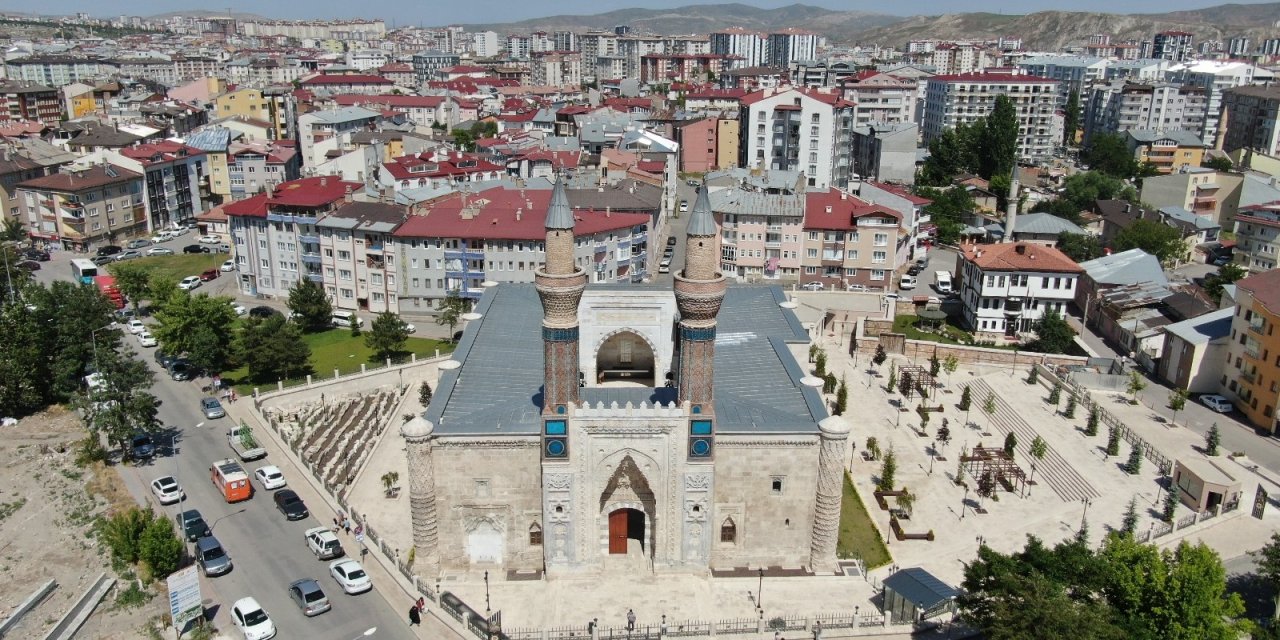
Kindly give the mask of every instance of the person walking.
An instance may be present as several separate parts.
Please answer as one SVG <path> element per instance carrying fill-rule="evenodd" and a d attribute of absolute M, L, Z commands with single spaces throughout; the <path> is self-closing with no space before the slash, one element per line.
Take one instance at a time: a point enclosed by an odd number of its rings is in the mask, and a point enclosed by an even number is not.
<path fill-rule="evenodd" d="M 626 616 L 627 624 L 627 628 L 628 632 L 634 631 L 635 626 L 636 616 L 633 610 L 629 608 Z"/>
<path fill-rule="evenodd" d="M 426 606 L 426 602 L 424 597 L 420 597 L 416 602 L 416 606 L 420 612 L 425 612 Z"/>
<path fill-rule="evenodd" d="M 409 614 L 409 625 L 412 626 L 418 625 L 419 627 L 421 622 L 420 611 L 416 604 L 410 607 Z"/>

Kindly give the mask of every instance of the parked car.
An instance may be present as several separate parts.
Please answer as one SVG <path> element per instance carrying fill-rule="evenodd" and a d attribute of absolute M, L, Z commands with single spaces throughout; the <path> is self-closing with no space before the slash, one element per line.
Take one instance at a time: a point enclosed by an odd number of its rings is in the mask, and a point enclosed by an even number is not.
<path fill-rule="evenodd" d="M 202 280 L 202 276 L 189 276 L 184 278 L 178 285 L 178 288 L 182 290 L 192 290 L 201 286 Z"/>
<path fill-rule="evenodd" d="M 142 238 L 138 238 L 129 242 L 124 246 L 128 249 L 138 249 L 149 246 L 154 243 L 151 240 Z"/>
<path fill-rule="evenodd" d="M 157 363 L 167 370 L 172 364 L 178 360 L 178 358 L 169 354 L 162 349 L 159 349 L 154 352 L 154 358 Z"/>
<path fill-rule="evenodd" d="M 248 309 L 240 303 L 231 303 L 231 307 L 235 312 L 237 316 L 243 316 L 248 313 Z"/>
<path fill-rule="evenodd" d="M 102 266 L 109 263 L 113 262 L 114 258 L 110 255 L 105 256 L 97 256 L 91 259 L 91 262 L 98 266 Z"/>
<path fill-rule="evenodd" d="M 273 498 L 278 510 L 290 521 L 304 519 L 310 515 L 302 499 L 293 491 L 289 489 L 285 489 L 274 494 Z"/>
<path fill-rule="evenodd" d="M 183 253 L 188 254 L 204 253 L 208 253 L 211 251 L 208 247 L 198 244 L 190 244 L 183 247 Z"/>
<path fill-rule="evenodd" d="M 679 205 L 679 212 L 687 212 L 689 209 L 689 204 L 687 200 L 682 200 Z"/>
<path fill-rule="evenodd" d="M 22 255 L 25 259 L 38 261 L 39 262 L 44 262 L 49 261 L 51 257 L 48 251 L 36 249 L 27 249 Z"/>
<path fill-rule="evenodd" d="M 331 576 L 338 582 L 345 594 L 352 595 L 367 592 L 372 588 L 371 580 L 358 561 L 350 559 L 342 559 L 330 563 L 329 567 Z"/>
<path fill-rule="evenodd" d="M 170 240 L 176 236 L 170 231 L 165 231 L 160 231 L 153 235 L 151 239 L 152 242 L 158 244 L 158 243 Z"/>
<path fill-rule="evenodd" d="M 812 291 L 822 291 L 824 288 L 824 283 L 815 281 L 806 283 L 800 286 L 801 290 Z"/>
<path fill-rule="evenodd" d="M 1220 267 L 1230 263 L 1233 261 L 1233 257 L 1230 255 L 1218 255 L 1212 259 L 1211 264 L 1214 266 L 1218 266 Z"/>
<path fill-rule="evenodd" d="M 210 529 L 199 511 L 194 509 L 190 509 L 181 512 L 177 517 L 177 521 L 185 537 L 188 542 L 193 542 L 203 537 L 210 535 Z"/>
<path fill-rule="evenodd" d="M 19 261 L 15 265 L 15 267 L 31 272 L 40 270 L 41 266 L 38 261 L 27 259 Z"/>
<path fill-rule="evenodd" d="M 673 235 L 672 237 L 668 237 L 666 242 L 666 246 L 670 247 L 674 247 L 678 241 Z"/>
<path fill-rule="evenodd" d="M 235 625 L 240 629 L 246 640 L 268 640 L 276 635 L 276 630 L 273 622 L 265 611 L 253 597 L 248 597 L 235 601 L 232 610 L 232 619 Z"/>
<path fill-rule="evenodd" d="M 307 530 L 304 534 L 308 547 L 318 559 L 329 560 L 343 556 L 345 552 L 335 532 L 326 527 L 317 527 Z"/>
<path fill-rule="evenodd" d="M 290 597 L 307 617 L 315 616 L 330 610 L 331 604 L 328 598 L 324 593 L 316 580 L 310 578 L 306 578 L 292 582 L 288 589 Z"/>
<path fill-rule="evenodd" d="M 225 551 L 216 537 L 210 535 L 197 539 L 195 547 L 196 561 L 206 576 L 213 576 L 225 574 L 232 569 L 232 562 L 230 557 Z"/>
<path fill-rule="evenodd" d="M 171 249 L 163 247 L 156 246 L 149 249 L 145 252 L 147 256 L 174 255 L 174 251 Z"/>
<path fill-rule="evenodd" d="M 198 243 L 203 244 L 208 244 L 215 245 L 223 243 L 221 239 L 218 235 L 205 235 L 198 238 Z"/>
<path fill-rule="evenodd" d="M 176 480 L 171 476 L 166 475 L 155 479 L 151 484 L 151 489 L 153 493 L 159 501 L 161 505 L 167 505 L 175 503 L 185 499 L 185 494 Z"/>
<path fill-rule="evenodd" d="M 271 307 L 263 305 L 259 305 L 254 307 L 248 311 L 248 315 L 252 317 L 263 318 L 267 318 L 279 312 Z"/>
<path fill-rule="evenodd" d="M 210 281 L 215 279 L 219 277 L 220 271 L 216 268 L 211 268 L 202 272 L 198 278 L 202 281 Z"/>
<path fill-rule="evenodd" d="M 923 271 L 923 267 L 917 264 L 913 264 L 913 265 L 909 267 L 907 271 L 907 275 L 913 276 L 917 276 Z"/>
<path fill-rule="evenodd" d="M 226 413 L 220 402 L 215 398 L 207 397 L 200 400 L 201 410 L 204 416 L 208 419 L 216 419 L 225 417 Z"/>
<path fill-rule="evenodd" d="M 150 435 L 145 433 L 135 433 L 130 438 L 128 444 L 129 457 L 135 461 L 151 459 L 155 453 L 154 441 Z"/>
<path fill-rule="evenodd" d="M 129 320 L 126 326 L 131 334 L 138 335 L 147 331 L 146 325 L 139 320 L 135 318 L 130 320 Z"/>
<path fill-rule="evenodd" d="M 116 254 L 120 253 L 124 250 L 122 247 L 114 245 L 107 245 L 98 248 L 96 254 L 97 257 L 109 256 L 113 256 Z"/>
<path fill-rule="evenodd" d="M 141 347 L 150 348 L 156 347 L 158 343 L 155 337 L 148 332 L 143 332 L 138 336 Z"/>
<path fill-rule="evenodd" d="M 169 372 L 172 379 L 176 381 L 185 381 L 190 380 L 196 375 L 196 368 L 187 361 L 178 359 L 169 366 Z"/>
<path fill-rule="evenodd" d="M 1208 394 L 1200 397 L 1200 399 L 1203 404 L 1212 410 L 1219 413 L 1229 413 L 1235 409 L 1233 403 L 1223 396 L 1215 394 Z"/>
<path fill-rule="evenodd" d="M 254 471 L 254 475 L 262 486 L 264 490 L 273 490 L 285 487 L 287 482 L 281 470 L 276 465 L 265 465 L 258 468 Z"/>
<path fill-rule="evenodd" d="M 917 284 L 917 279 L 913 276 L 909 275 L 905 275 L 900 279 L 899 289 L 906 290 L 914 289 Z"/>
<path fill-rule="evenodd" d="M 142 252 L 135 250 L 127 250 L 120 253 L 115 256 L 115 262 L 123 261 L 142 257 Z"/>
<path fill-rule="evenodd" d="M 234 260 L 225 260 L 220 267 L 221 272 L 231 272 L 236 270 L 236 264 Z"/>

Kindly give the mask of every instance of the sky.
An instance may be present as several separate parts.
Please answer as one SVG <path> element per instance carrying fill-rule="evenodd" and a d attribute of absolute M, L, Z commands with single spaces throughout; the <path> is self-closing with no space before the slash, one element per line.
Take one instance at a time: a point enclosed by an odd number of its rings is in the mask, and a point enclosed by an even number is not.
<path fill-rule="evenodd" d="M 98 0 L 47 0 L 37 3 L 20 3 L 13 0 L 0 0 L 0 11 L 33 12 L 58 15 L 85 12 L 101 17 L 124 14 L 146 16 L 182 10 L 221 10 L 225 8 L 272 18 L 290 19 L 363 17 L 384 19 L 389 27 L 420 24 L 430 26 L 464 23 L 485 23 L 506 22 L 559 14 L 592 14 L 627 8 L 659 9 L 699 4 L 719 4 L 726 0 L 472 0 L 461 2 L 438 0 L 407 0 L 368 4 L 343 0 L 308 0 L 304 2 L 282 2 L 278 0 L 215 0 L 203 3 L 192 0 L 114 0 L 107 4 Z M 1227 3 L 1210 0 L 1129 0 L 1121 4 L 1111 0 L 951 0 L 941 4 L 934 0 L 898 0 L 892 3 L 864 1 L 808 0 L 804 4 L 839 10 L 858 10 L 899 15 L 909 15 L 982 11 L 998 13 L 1028 13 L 1041 10 L 1110 11 L 1128 13 L 1154 13 L 1207 7 Z M 798 0 L 749 0 L 742 3 L 764 8 L 773 8 L 794 4 Z M 1255 4 L 1266 0 L 1233 0 L 1243 4 Z"/>

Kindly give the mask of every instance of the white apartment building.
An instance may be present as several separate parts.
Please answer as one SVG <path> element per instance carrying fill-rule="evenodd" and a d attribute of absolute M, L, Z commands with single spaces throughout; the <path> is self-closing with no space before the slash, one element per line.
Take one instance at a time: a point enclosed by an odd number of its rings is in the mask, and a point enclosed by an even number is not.
<path fill-rule="evenodd" d="M 1235 263 L 1252 273 L 1259 273 L 1275 269 L 1280 262 L 1280 201 L 1239 208 L 1234 220 L 1236 238 Z"/>
<path fill-rule="evenodd" d="M 325 161 L 322 153 L 317 153 L 317 143 L 341 136 L 342 134 L 365 129 L 382 119 L 377 111 L 355 106 L 307 113 L 298 118 L 299 142 L 303 165 L 307 167 L 317 166 Z"/>
<path fill-rule="evenodd" d="M 323 286 L 334 308 L 373 313 L 398 312 L 398 269 L 391 235 L 408 217 L 407 206 L 381 202 L 361 202 L 345 199 L 334 210 L 316 221 L 318 236 L 299 236 L 299 244 L 305 247 L 315 246 L 311 240 L 318 239 L 319 260 L 304 253 L 302 258 L 310 274 L 314 264 L 321 268 Z"/>
<path fill-rule="evenodd" d="M 1252 84 L 1257 68 L 1250 64 L 1241 62 L 1198 61 L 1175 65 L 1168 70 L 1168 81 L 1180 84 L 1190 84 L 1203 88 L 1206 93 L 1206 114 L 1204 126 L 1201 132 L 1202 141 L 1209 146 L 1214 146 L 1218 133 L 1219 119 L 1224 93 L 1227 89 Z"/>
<path fill-rule="evenodd" d="M 1280 112 L 1280 87 L 1252 85 L 1225 90 L 1223 94 L 1222 115 L 1225 121 L 1222 150 L 1228 153 L 1241 149 L 1245 149 L 1272 156 L 1280 155 L 1280 124 L 1276 115 Z"/>
<path fill-rule="evenodd" d="M 817 34 L 796 29 L 785 29 L 779 32 L 770 33 L 768 37 L 768 65 L 775 67 L 785 68 L 795 61 L 812 61 L 817 59 L 817 52 L 821 39 Z"/>
<path fill-rule="evenodd" d="M 1059 81 L 1059 106 L 1065 106 L 1072 92 L 1081 93 L 1082 102 L 1084 89 L 1093 83 L 1103 79 L 1110 61 L 1104 58 L 1062 55 L 1047 55 L 1028 58 L 1018 62 L 1018 67 L 1031 75 L 1053 79 Z"/>
<path fill-rule="evenodd" d="M 844 99 L 857 105 L 855 121 L 856 126 L 863 126 L 875 124 L 894 124 L 915 122 L 919 81 L 913 78 L 903 78 L 875 71 L 862 71 L 842 83 Z"/>
<path fill-rule="evenodd" d="M 933 67 L 937 73 L 947 75 L 955 75 L 981 72 L 992 64 L 985 49 L 979 45 L 968 43 L 939 43 L 925 56 L 921 59 L 922 63 Z"/>
<path fill-rule="evenodd" d="M 1019 334 L 1034 332 L 1036 324 L 1048 310 L 1063 316 L 1074 298 L 1078 278 L 1085 270 L 1056 248 L 1025 242 L 996 244 L 964 245 L 957 259 L 955 285 L 964 306 L 963 315 L 965 323 L 977 336 L 990 339 L 996 337 L 1017 338 Z"/>
<path fill-rule="evenodd" d="M 346 54 L 346 66 L 362 71 L 376 70 L 391 61 L 387 52 L 379 49 L 362 49 L 354 51 L 348 51 Z"/>
<path fill-rule="evenodd" d="M 1207 100 L 1205 89 L 1197 86 L 1168 83 L 1142 83 L 1117 81 L 1110 83 L 1093 85 L 1081 101 L 1083 112 L 1084 140 L 1087 146 L 1093 137 L 1101 133 L 1116 134 L 1131 130 L 1147 129 L 1164 132 L 1175 131 L 1187 131 L 1200 135 L 1206 118 Z"/>
<path fill-rule="evenodd" d="M 543 52 L 534 54 L 531 66 L 532 83 L 537 86 L 548 86 L 577 89 L 582 85 L 582 56 L 578 53 Z"/>
<path fill-rule="evenodd" d="M 485 31 L 472 34 L 472 52 L 476 58 L 484 58 L 495 57 L 501 54 L 501 49 L 498 34 L 492 31 Z"/>
<path fill-rule="evenodd" d="M 1020 160 L 1037 162 L 1050 158 L 1061 141 L 1060 128 L 1054 124 L 1058 93 L 1058 81 L 1014 72 L 988 72 L 967 74 L 934 76 L 927 80 L 926 97 L 922 127 L 925 145 L 929 144 L 944 131 L 962 123 L 967 124 L 990 114 L 997 96 L 1005 95 L 1014 103 L 1019 123 L 1018 154 Z"/>
<path fill-rule="evenodd" d="M 839 92 L 832 89 L 780 87 L 754 92 L 742 97 L 740 113 L 740 166 L 748 168 L 800 171 L 804 173 L 810 186 L 822 189 L 830 187 L 847 188 L 851 172 L 850 146 L 856 106 L 843 98 Z"/>
<path fill-rule="evenodd" d="M 732 68 L 747 67 L 756 67 L 768 64 L 768 39 L 765 34 L 738 27 L 733 27 L 719 32 L 715 32 L 710 35 L 710 52 L 718 55 L 736 56 L 742 59 L 733 63 Z"/>

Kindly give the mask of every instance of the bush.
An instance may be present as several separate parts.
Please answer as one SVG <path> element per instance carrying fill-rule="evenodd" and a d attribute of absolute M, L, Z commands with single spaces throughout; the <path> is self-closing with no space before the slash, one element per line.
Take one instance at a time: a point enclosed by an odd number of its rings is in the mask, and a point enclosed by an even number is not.
<path fill-rule="evenodd" d="M 1087 422 L 1085 433 L 1088 436 L 1095 436 L 1098 434 L 1098 430 L 1100 415 L 1098 408 L 1096 406 L 1091 407 Z"/>
<path fill-rule="evenodd" d="M 963 411 L 969 411 L 971 404 L 971 393 L 970 388 L 967 384 L 963 389 L 958 408 Z"/>
<path fill-rule="evenodd" d="M 432 388 L 428 382 L 425 381 L 421 383 L 419 394 L 419 400 L 424 408 L 428 406 L 432 400 L 433 394 Z"/>
<path fill-rule="evenodd" d="M 1047 402 L 1056 406 L 1060 402 L 1061 388 L 1061 384 L 1056 382 L 1055 382 L 1048 397 Z"/>
<path fill-rule="evenodd" d="M 176 535 L 173 524 L 167 518 L 159 517 L 151 521 L 142 534 L 139 540 L 139 559 L 148 566 L 154 579 L 163 579 L 178 569 L 184 550 L 184 544 Z"/>
<path fill-rule="evenodd" d="M 1068 397 L 1067 404 L 1063 414 L 1067 419 L 1073 418 L 1077 404 L 1076 396 L 1073 394 Z"/>
<path fill-rule="evenodd" d="M 873 358 L 873 363 L 877 366 L 882 365 L 887 358 L 887 354 L 883 346 L 878 344 L 876 348 L 875 354 Z"/>
<path fill-rule="evenodd" d="M 78 443 L 75 461 L 76 466 L 83 467 L 94 463 L 107 461 L 108 457 L 108 452 L 102 444 L 98 435 L 94 432 L 82 440 Z"/>
<path fill-rule="evenodd" d="M 1027 384 L 1036 384 L 1038 379 L 1038 371 L 1037 367 L 1033 365 L 1030 370 L 1030 371 L 1026 380 Z"/>

